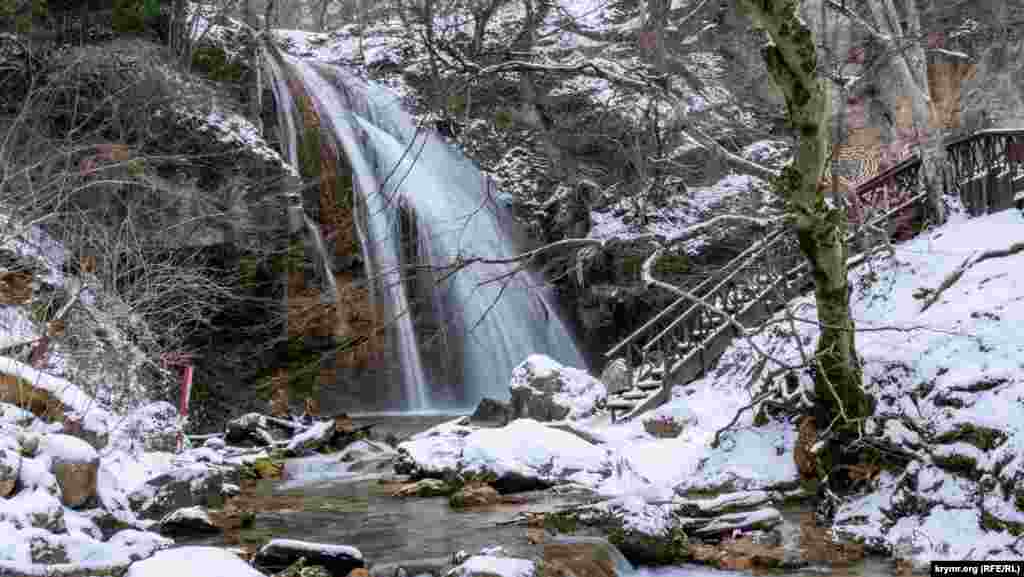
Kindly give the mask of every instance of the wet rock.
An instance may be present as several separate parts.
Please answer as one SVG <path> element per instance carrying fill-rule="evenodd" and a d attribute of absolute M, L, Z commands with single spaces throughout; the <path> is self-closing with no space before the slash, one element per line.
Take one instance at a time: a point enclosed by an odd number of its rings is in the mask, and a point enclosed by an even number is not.
<path fill-rule="evenodd" d="M 574 543 L 553 543 L 545 544 L 543 550 L 543 570 L 542 577 L 618 577 L 617 565 L 610 550 L 612 545 L 606 543 L 602 544 L 594 542 L 578 542 Z"/>
<path fill-rule="evenodd" d="M 450 496 L 449 504 L 454 508 L 461 508 L 476 507 L 496 504 L 500 501 L 500 496 L 497 490 L 488 485 L 482 484 L 471 484 L 463 487 Z"/>
<path fill-rule="evenodd" d="M 416 497 L 424 498 L 440 496 L 447 496 L 453 494 L 453 488 L 448 484 L 441 480 L 428 478 L 413 483 L 402 485 L 397 488 L 392 492 L 392 496 L 401 498 Z"/>
<path fill-rule="evenodd" d="M 268 431 L 269 426 L 267 417 L 258 413 L 249 413 L 227 422 L 225 433 L 225 440 L 230 444 L 243 446 L 251 444 L 262 446 L 267 446 L 273 444 L 274 440 Z"/>
<path fill-rule="evenodd" d="M 446 569 L 452 564 L 452 557 L 439 557 L 435 558 L 420 559 L 388 563 L 378 563 L 373 565 L 369 572 L 370 577 L 418 577 L 422 576 L 439 577 L 445 574 Z"/>
<path fill-rule="evenodd" d="M 13 451 L 0 448 L 0 497 L 6 497 L 12 494 L 18 479 L 21 468 L 22 457 Z"/>
<path fill-rule="evenodd" d="M 511 382 L 511 419 L 528 418 L 540 421 L 549 421 L 585 417 L 594 413 L 598 404 L 607 397 L 607 390 L 604 384 L 582 370 L 563 366 L 545 355 L 532 355 L 514 369 Z"/>
<path fill-rule="evenodd" d="M 182 537 L 217 533 L 221 530 L 213 523 L 206 511 L 200 507 L 189 507 L 174 511 L 163 517 L 158 524 L 160 533 L 167 536 Z"/>
<path fill-rule="evenodd" d="M 225 483 L 238 484 L 238 472 L 231 468 L 215 466 L 194 465 L 154 477 L 128 496 L 128 501 L 132 509 L 144 518 L 157 520 L 174 510 L 195 506 L 201 506 L 209 508 L 220 508 L 224 502 L 222 488 Z"/>
<path fill-rule="evenodd" d="M 462 563 L 455 567 L 448 573 L 448 577 L 537 577 L 536 565 L 532 560 L 486 555 L 477 555 L 468 558 Z"/>
<path fill-rule="evenodd" d="M 508 423 L 511 409 L 509 403 L 489 398 L 483 398 L 478 405 L 470 420 L 474 422 L 491 423 L 495 423 L 503 426 Z"/>
<path fill-rule="evenodd" d="M 358 549 L 348 546 L 306 542 L 282 539 L 274 539 L 259 549 L 252 562 L 263 570 L 272 572 L 284 570 L 300 559 L 305 557 L 307 566 L 322 566 L 334 577 L 345 577 L 354 569 L 365 567 L 362 554 Z"/>

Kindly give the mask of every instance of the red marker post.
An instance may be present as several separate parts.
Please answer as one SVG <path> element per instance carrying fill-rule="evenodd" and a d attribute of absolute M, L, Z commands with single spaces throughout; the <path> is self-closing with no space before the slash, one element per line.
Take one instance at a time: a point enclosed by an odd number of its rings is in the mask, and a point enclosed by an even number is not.
<path fill-rule="evenodd" d="M 166 368 L 169 366 L 178 366 L 183 368 L 180 393 L 179 414 L 183 420 L 187 420 L 193 374 L 192 355 L 185 353 L 165 353 L 161 358 L 162 365 Z M 182 452 L 184 439 L 183 431 L 179 431 L 177 438 L 177 453 Z"/>

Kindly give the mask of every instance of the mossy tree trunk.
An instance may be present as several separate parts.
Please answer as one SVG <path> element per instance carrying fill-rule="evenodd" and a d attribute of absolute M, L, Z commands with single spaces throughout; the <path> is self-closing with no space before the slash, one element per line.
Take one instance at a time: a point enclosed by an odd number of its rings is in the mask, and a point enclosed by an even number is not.
<path fill-rule="evenodd" d="M 801 249 L 809 261 L 814 279 L 819 323 L 821 328 L 817 349 L 816 377 L 817 419 L 821 428 L 827 427 L 837 416 L 844 416 L 846 424 L 869 415 L 871 410 L 864 392 L 854 342 L 854 325 L 851 318 L 846 262 L 848 254 L 846 239 L 847 216 L 843 207 L 831 207 L 826 201 L 827 188 L 819 185 L 827 156 L 829 138 L 828 123 L 830 103 L 827 86 L 817 74 L 817 58 L 813 33 L 799 17 L 799 0 L 739 0 L 757 24 L 767 32 L 771 40 L 762 53 L 772 78 L 785 95 L 788 119 L 798 135 L 799 147 L 794 161 L 784 169 L 777 183 L 779 190 L 795 213 L 795 227 Z"/>

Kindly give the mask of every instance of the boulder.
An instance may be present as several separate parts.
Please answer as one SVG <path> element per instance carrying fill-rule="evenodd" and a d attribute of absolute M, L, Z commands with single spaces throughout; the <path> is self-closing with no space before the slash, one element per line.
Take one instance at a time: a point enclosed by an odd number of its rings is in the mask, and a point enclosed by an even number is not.
<path fill-rule="evenodd" d="M 96 496 L 99 462 L 99 455 L 89 443 L 72 436 L 60 434 L 52 434 L 42 437 L 40 450 L 51 459 L 51 471 L 61 489 L 62 501 L 65 506 L 76 508 L 84 506 Z"/>
<path fill-rule="evenodd" d="M 12 450 L 0 448 L 0 497 L 7 497 L 13 493 L 16 484 L 20 473 L 22 457 Z"/>
<path fill-rule="evenodd" d="M 511 419 L 528 418 L 543 421 L 582 418 L 593 414 L 601 401 L 607 398 L 607 390 L 605 385 L 582 370 L 563 366 L 545 355 L 532 355 L 514 369 L 511 381 Z"/>
<path fill-rule="evenodd" d="M 632 371 L 625 358 L 620 357 L 611 361 L 605 368 L 601 375 L 600 380 L 606 386 L 608 394 L 611 395 L 630 389 L 632 385 L 633 376 Z"/>
<path fill-rule="evenodd" d="M 301 558 L 306 559 L 306 566 L 322 566 L 334 577 L 345 577 L 354 569 L 365 567 L 362 554 L 358 549 L 349 546 L 315 543 L 283 539 L 274 539 L 259 549 L 253 560 L 254 565 L 268 572 L 278 572 L 289 567 Z"/>
<path fill-rule="evenodd" d="M 249 413 L 235 419 L 228 421 L 225 431 L 225 441 L 235 445 L 241 445 L 252 444 L 264 446 L 273 444 L 273 438 L 268 431 L 268 424 L 267 417 L 258 413 Z"/>
<path fill-rule="evenodd" d="M 565 542 L 544 543 L 543 552 L 543 564 L 545 571 L 545 575 L 560 575 L 566 577 L 618 577 L 620 566 L 628 564 L 619 552 L 609 543 L 602 539 L 582 539 Z"/>
<path fill-rule="evenodd" d="M 489 555 L 477 555 L 470 557 L 446 574 L 450 577 L 536 577 L 537 569 L 533 561 L 526 559 Z"/>
<path fill-rule="evenodd" d="M 224 497 L 222 489 L 224 484 L 239 484 L 238 471 L 232 468 L 197 464 L 156 476 L 128 495 L 128 501 L 132 509 L 143 518 L 157 520 L 177 509 L 195 506 L 218 508 L 224 504 Z"/>
<path fill-rule="evenodd" d="M 0 513 L 0 522 L 5 521 L 12 524 L 16 529 L 26 529 L 32 527 L 44 529 L 53 533 L 64 533 L 67 529 L 64 517 L 64 508 L 61 503 L 56 497 L 41 489 L 24 490 L 6 501 Z"/>
<path fill-rule="evenodd" d="M 176 510 L 163 517 L 159 522 L 159 529 L 161 534 L 174 537 L 183 537 L 206 534 L 217 533 L 221 531 L 211 520 L 206 510 L 201 507 L 196 506 Z"/>
<path fill-rule="evenodd" d="M 190 546 L 158 551 L 150 558 L 131 565 L 125 577 L 160 577 L 170 575 L 177 577 L 204 577 L 219 576 L 242 577 L 264 577 L 262 574 L 232 552 L 220 548 Z"/>
<path fill-rule="evenodd" d="M 508 403 L 485 397 L 480 402 L 471 417 L 471 421 L 487 423 L 496 423 L 503 426 L 508 423 L 511 408 Z"/>
<path fill-rule="evenodd" d="M 39 458 L 32 458 L 22 457 L 18 480 L 18 484 L 22 491 L 27 490 L 42 490 L 56 497 L 61 496 L 61 489 L 56 477 L 51 471 L 51 460 L 45 457 Z"/>
<path fill-rule="evenodd" d="M 486 506 L 495 504 L 499 502 L 500 496 L 497 490 L 490 486 L 485 484 L 468 484 L 451 495 L 449 502 L 453 508 L 462 508 Z"/>
<path fill-rule="evenodd" d="M 291 455 L 295 456 L 302 455 L 317 450 L 330 442 L 336 431 L 336 425 L 334 420 L 316 422 L 304 431 L 295 436 L 288 444 L 286 450 Z"/>

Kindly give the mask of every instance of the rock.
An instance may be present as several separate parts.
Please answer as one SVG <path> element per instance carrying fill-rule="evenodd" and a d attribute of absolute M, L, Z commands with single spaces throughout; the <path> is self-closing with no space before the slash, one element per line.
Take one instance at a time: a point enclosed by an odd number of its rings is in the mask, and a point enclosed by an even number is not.
<path fill-rule="evenodd" d="M 33 564 L 39 564 L 48 565 L 69 563 L 69 558 L 66 549 L 63 543 L 53 541 L 41 535 L 30 538 L 30 557 Z"/>
<path fill-rule="evenodd" d="M 370 574 L 368 570 L 364 568 L 356 568 L 351 571 L 346 577 L 370 577 Z"/>
<path fill-rule="evenodd" d="M 408 560 L 398 562 L 374 563 L 370 572 L 371 577 L 407 577 L 436 576 L 444 575 L 446 569 L 453 564 L 452 556 L 443 557 Z"/>
<path fill-rule="evenodd" d="M 248 413 L 236 419 L 231 420 L 226 424 L 225 437 L 226 442 L 236 445 L 252 444 L 264 446 L 273 444 L 273 438 L 267 430 L 268 426 L 267 417 L 258 413 Z"/>
<path fill-rule="evenodd" d="M 73 508 L 82 507 L 96 496 L 99 462 L 99 455 L 91 445 L 78 438 L 61 434 L 45 435 L 41 441 L 41 451 L 52 459 L 51 471 L 61 489 L 62 501 L 66 506 Z"/>
<path fill-rule="evenodd" d="M 705 499 L 685 499 L 685 489 L 677 488 L 674 492 L 683 499 L 674 501 L 674 507 L 677 512 L 688 517 L 712 517 L 740 511 L 753 509 L 772 502 L 772 495 L 765 491 L 742 491 L 722 494 L 716 497 Z"/>
<path fill-rule="evenodd" d="M 500 498 L 498 491 L 489 485 L 481 484 L 471 484 L 463 487 L 450 496 L 449 504 L 454 508 L 462 508 L 483 506 L 495 504 L 499 502 Z"/>
<path fill-rule="evenodd" d="M 485 397 L 480 402 L 471 417 L 471 421 L 489 423 L 496 423 L 503 426 L 509 422 L 509 414 L 511 409 L 508 403 Z"/>
<path fill-rule="evenodd" d="M 633 374 L 625 358 L 620 357 L 611 361 L 605 368 L 600 377 L 600 381 L 604 383 L 607 389 L 609 395 L 615 394 L 626 390 L 632 387 Z"/>
<path fill-rule="evenodd" d="M 0 512 L 0 521 L 6 521 L 12 524 L 16 529 L 26 529 L 32 527 L 44 529 L 53 533 L 64 533 L 67 529 L 64 517 L 64 509 L 60 501 L 54 496 L 41 489 L 24 490 L 4 502 L 4 506 Z"/>
<path fill-rule="evenodd" d="M 782 522 L 782 517 L 778 510 L 770 507 L 747 512 L 733 513 L 718 516 L 701 525 L 693 531 L 699 535 L 708 535 L 732 532 L 738 530 L 744 531 L 758 529 L 769 529 Z"/>
<path fill-rule="evenodd" d="M 540 421 L 561 420 L 567 418 L 582 418 L 593 414 L 598 406 L 608 395 L 605 385 L 582 370 L 563 366 L 547 356 L 541 355 L 532 355 L 514 369 L 511 381 L 511 419 L 530 418 Z"/>
<path fill-rule="evenodd" d="M 397 488 L 392 492 L 392 496 L 401 498 L 416 497 L 424 498 L 440 496 L 447 496 L 452 494 L 453 490 L 448 484 L 441 480 L 427 478 L 413 483 L 402 485 Z"/>
<path fill-rule="evenodd" d="M 0 497 L 7 497 L 13 493 L 15 487 L 20 473 L 22 457 L 13 451 L 0 448 Z"/>
<path fill-rule="evenodd" d="M 204 442 L 203 447 L 219 451 L 224 450 L 226 446 L 225 440 L 221 437 L 211 437 Z"/>
<path fill-rule="evenodd" d="M 282 539 L 274 539 L 259 549 L 253 560 L 254 565 L 264 570 L 272 572 L 280 571 L 290 566 L 301 558 L 305 558 L 308 566 L 323 566 L 333 577 L 346 577 L 353 569 L 365 567 L 362 554 L 358 549 L 348 546 L 306 542 Z"/>
<path fill-rule="evenodd" d="M 156 551 L 170 547 L 174 544 L 172 540 L 161 536 L 153 532 L 130 529 L 124 529 L 111 536 L 107 543 L 111 546 L 123 552 L 128 552 L 132 561 L 137 561 L 152 556 Z"/>
<path fill-rule="evenodd" d="M 619 576 L 616 556 L 621 557 L 621 553 L 608 543 L 595 540 L 591 542 L 548 543 L 543 546 L 543 577 L 555 576 L 574 577 L 615 577 Z"/>
<path fill-rule="evenodd" d="M 50 472 L 51 466 L 51 461 L 47 458 L 32 458 L 22 457 L 18 480 L 18 484 L 22 491 L 39 489 L 44 491 L 53 496 L 60 497 L 61 493 L 60 486 L 54 474 Z"/>
<path fill-rule="evenodd" d="M 226 550 L 214 547 L 199 547 L 191 546 L 158 551 L 150 558 L 131 565 L 125 577 L 160 577 L 171 575 L 178 577 L 210 577 L 214 576 L 235 577 L 263 577 L 265 576 L 236 555 Z"/>
<path fill-rule="evenodd" d="M 477 555 L 468 558 L 462 563 L 451 570 L 446 576 L 451 577 L 537 577 L 536 566 L 533 561 L 525 559 L 492 556 L 488 555 Z"/>
<path fill-rule="evenodd" d="M 150 479 L 145 484 L 128 495 L 128 501 L 132 509 L 145 519 L 159 519 L 174 510 L 195 506 L 202 506 L 208 508 L 220 508 L 224 502 L 222 490 L 224 483 L 238 484 L 238 471 L 231 468 L 211 465 L 192 465 Z"/>
<path fill-rule="evenodd" d="M 189 536 L 200 534 L 208 534 L 217 533 L 221 530 L 212 522 L 206 511 L 201 507 L 196 506 L 176 510 L 163 517 L 158 523 L 160 534 L 176 537 Z"/>
<path fill-rule="evenodd" d="M 295 436 L 288 444 L 286 450 L 288 454 L 295 456 L 302 455 L 317 450 L 330 442 L 336 430 L 336 425 L 334 420 L 315 422 L 312 426 Z"/>

